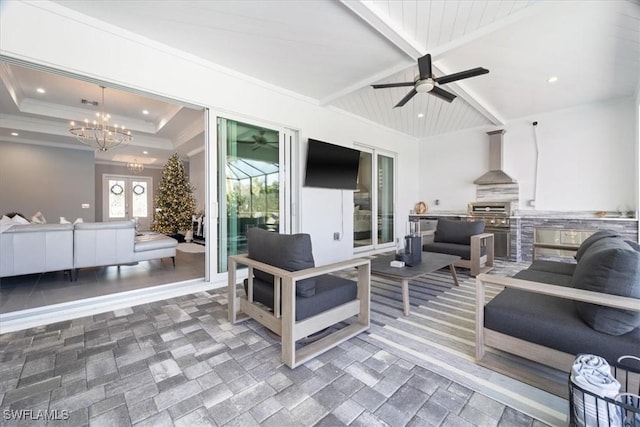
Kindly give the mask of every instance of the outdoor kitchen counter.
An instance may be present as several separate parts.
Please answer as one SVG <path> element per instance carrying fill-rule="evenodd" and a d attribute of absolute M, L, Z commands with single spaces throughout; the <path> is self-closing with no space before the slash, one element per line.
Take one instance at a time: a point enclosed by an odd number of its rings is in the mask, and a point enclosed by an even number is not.
<path fill-rule="evenodd" d="M 626 239 L 638 242 L 638 218 L 611 217 L 611 216 L 602 218 L 595 216 L 595 212 L 584 212 L 536 211 L 516 211 L 516 215 L 510 216 L 510 254 L 509 259 L 513 261 L 532 261 L 535 228 L 551 228 L 589 230 L 609 229 L 617 231 Z M 423 214 L 409 214 L 409 221 L 421 221 L 421 231 L 434 230 L 438 217 L 445 218 L 456 217 L 460 219 L 466 219 L 468 213 L 459 211 L 444 211 L 440 212 L 430 212 Z"/>
<path fill-rule="evenodd" d="M 536 216 L 527 214 L 521 216 L 516 221 L 519 225 L 519 243 L 521 259 L 525 261 L 531 261 L 533 256 L 533 250 L 535 230 L 542 228 L 554 228 L 568 230 L 603 230 L 601 229 L 613 230 L 617 232 L 626 239 L 638 242 L 638 219 L 634 218 L 630 218 L 608 217 L 600 218 L 593 216 L 570 217 L 570 215 L 560 216 Z"/>

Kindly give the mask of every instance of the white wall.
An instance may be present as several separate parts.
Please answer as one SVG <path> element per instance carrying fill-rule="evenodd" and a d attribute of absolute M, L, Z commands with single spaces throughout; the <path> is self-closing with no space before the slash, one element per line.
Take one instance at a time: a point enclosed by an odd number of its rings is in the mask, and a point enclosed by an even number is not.
<path fill-rule="evenodd" d="M 330 109 L 318 106 L 315 102 L 248 78 L 241 78 L 234 72 L 81 15 L 53 3 L 41 2 L 26 3 L 13 1 L 3 3 L 0 18 L 0 54 L 152 93 L 210 108 L 210 123 L 215 123 L 215 114 L 245 117 L 247 121 L 255 119 L 299 130 L 303 143 L 310 137 L 351 147 L 355 140 L 398 153 L 398 194 L 396 206 L 399 219 L 397 226 L 398 234 L 404 233 L 406 216 L 417 200 L 417 183 L 415 179 L 417 143 L 414 139 Z M 302 188 L 300 196 L 301 231 L 312 234 L 316 262 L 320 264 L 352 256 L 352 201 L 350 192 Z M 346 233 L 342 241 L 332 241 L 332 235 L 344 223 Z M 210 127 L 210 143 L 215 144 L 215 126 Z M 213 181 L 210 188 L 216 189 Z"/>
<path fill-rule="evenodd" d="M 474 201 L 476 197 L 476 190 L 473 181 L 487 171 L 489 159 L 488 150 L 488 137 L 484 131 L 476 130 L 474 131 L 460 132 L 427 139 L 420 142 L 419 155 L 419 199 L 427 203 L 430 211 L 466 211 L 468 202 Z M 441 205 L 435 206 L 435 200 L 439 200 Z"/>
<path fill-rule="evenodd" d="M 535 146 L 532 121 L 538 121 L 537 132 L 539 152 L 538 187 L 536 201 L 536 210 L 581 211 L 634 209 L 638 202 L 636 124 L 634 99 L 626 98 L 551 112 L 509 122 L 503 127 L 506 131 L 504 142 L 504 171 L 517 180 L 520 188 L 520 209 L 529 209 L 527 201 L 534 198 Z M 428 202 L 432 209 L 465 210 L 468 202 L 475 200 L 475 186 L 472 181 L 488 170 L 488 138 L 486 132 L 497 128 L 491 128 L 457 133 L 420 141 L 420 197 Z M 438 197 L 442 203 L 440 207 L 434 207 L 432 201 Z"/>

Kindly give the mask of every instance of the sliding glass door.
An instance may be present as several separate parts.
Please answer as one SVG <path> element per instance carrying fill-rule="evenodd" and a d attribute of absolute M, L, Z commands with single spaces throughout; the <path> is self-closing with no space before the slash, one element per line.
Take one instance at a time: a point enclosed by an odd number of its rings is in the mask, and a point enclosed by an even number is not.
<path fill-rule="evenodd" d="M 246 234 L 249 228 L 256 227 L 275 232 L 286 231 L 284 192 L 286 184 L 282 167 L 286 145 L 281 131 L 218 117 L 218 170 L 225 173 L 219 173 L 218 190 L 219 207 L 218 220 L 218 272 L 227 272 L 227 256 L 247 252 Z"/>
<path fill-rule="evenodd" d="M 361 150 L 357 189 L 354 193 L 354 247 L 357 251 L 381 248 L 387 246 L 392 246 L 394 242 L 395 216 L 394 208 L 395 204 L 395 156 L 391 153 L 383 153 L 376 149 L 365 147 L 356 147 Z"/>

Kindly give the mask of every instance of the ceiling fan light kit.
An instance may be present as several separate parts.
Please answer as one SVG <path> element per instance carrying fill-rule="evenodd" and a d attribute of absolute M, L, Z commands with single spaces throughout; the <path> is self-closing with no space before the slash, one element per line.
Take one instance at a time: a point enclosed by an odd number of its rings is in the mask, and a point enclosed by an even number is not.
<path fill-rule="evenodd" d="M 415 90 L 419 93 L 426 93 L 431 91 L 434 87 L 434 81 L 430 78 L 426 79 L 417 81 L 415 85 Z"/>
<path fill-rule="evenodd" d="M 414 87 L 408 94 L 394 106 L 394 108 L 403 106 L 418 93 L 428 93 L 450 103 L 456 98 L 456 95 L 439 87 L 441 85 L 468 78 L 490 73 L 488 69 L 479 67 L 440 77 L 435 77 L 432 73 L 432 68 L 431 55 L 427 54 L 422 57 L 418 58 L 418 67 L 419 73 L 414 82 L 406 82 L 372 85 L 373 89 L 378 89 L 398 87 Z"/>

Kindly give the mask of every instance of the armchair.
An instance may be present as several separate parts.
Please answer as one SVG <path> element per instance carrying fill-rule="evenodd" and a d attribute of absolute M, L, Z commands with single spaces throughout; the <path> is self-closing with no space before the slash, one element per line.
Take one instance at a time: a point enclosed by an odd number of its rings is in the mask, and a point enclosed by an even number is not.
<path fill-rule="evenodd" d="M 248 255 L 230 255 L 228 262 L 228 318 L 233 324 L 240 320 L 239 312 L 257 321 L 282 338 L 282 361 L 291 368 L 298 366 L 369 328 L 370 322 L 370 261 L 366 259 L 356 259 L 315 267 L 312 254 L 310 236 L 306 234 L 284 235 L 252 227 L 247 233 Z M 358 317 L 351 323 L 312 343 L 298 348 L 295 342 L 354 316 Z M 245 295 L 237 296 L 236 280 L 238 265 L 247 265 L 248 277 L 244 281 Z M 329 274 L 352 268 L 357 268 L 357 282 Z"/>
<path fill-rule="evenodd" d="M 491 270 L 494 264 L 494 235 L 491 233 L 484 233 L 484 221 L 464 221 L 456 220 L 438 219 L 438 221 L 433 238 L 433 242 L 423 244 L 423 251 L 435 252 L 461 256 L 460 260 L 453 263 L 457 267 L 465 268 L 470 270 L 470 275 L 474 277 L 481 273 L 485 273 Z"/>

